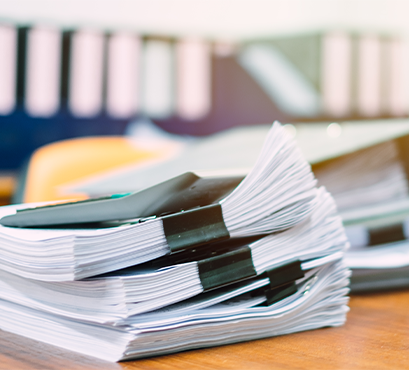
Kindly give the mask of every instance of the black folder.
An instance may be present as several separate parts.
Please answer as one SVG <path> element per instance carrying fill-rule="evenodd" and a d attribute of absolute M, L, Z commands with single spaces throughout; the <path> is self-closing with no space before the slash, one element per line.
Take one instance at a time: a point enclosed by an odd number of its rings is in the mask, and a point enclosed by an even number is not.
<path fill-rule="evenodd" d="M 165 215 L 208 205 L 213 203 L 224 197 L 230 192 L 242 181 L 243 177 L 216 177 L 202 178 L 191 172 L 188 172 L 141 191 L 133 193 L 118 194 L 76 202 L 62 203 L 18 210 L 17 213 L 0 219 L 0 225 L 15 227 L 45 227 L 61 225 L 77 225 L 92 224 L 111 221 L 121 221 L 131 219 Z"/>

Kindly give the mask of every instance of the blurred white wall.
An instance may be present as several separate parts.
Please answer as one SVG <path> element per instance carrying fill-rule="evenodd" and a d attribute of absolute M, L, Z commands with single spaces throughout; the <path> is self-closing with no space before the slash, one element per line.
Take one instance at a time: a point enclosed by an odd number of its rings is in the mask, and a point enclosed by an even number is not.
<path fill-rule="evenodd" d="M 0 0 L 0 19 L 22 22 L 48 22 L 68 27 L 91 26 L 116 29 L 120 28 L 149 33 L 173 35 L 190 34 L 212 37 L 234 39 L 242 39 L 273 35 L 345 29 L 360 32 L 390 32 L 394 34 L 409 34 L 409 24 L 408 20 L 409 2 L 393 0 L 187 0 Z"/>

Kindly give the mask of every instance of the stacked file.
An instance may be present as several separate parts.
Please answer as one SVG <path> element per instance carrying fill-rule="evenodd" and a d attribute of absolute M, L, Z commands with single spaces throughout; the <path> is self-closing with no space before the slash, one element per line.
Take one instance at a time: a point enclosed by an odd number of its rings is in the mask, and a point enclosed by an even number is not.
<path fill-rule="evenodd" d="M 331 192 L 340 210 L 351 247 L 346 255 L 346 262 L 353 272 L 351 279 L 351 290 L 357 292 L 384 289 L 409 287 L 409 244 L 408 240 L 409 230 L 409 154 L 408 150 L 409 136 L 405 132 L 400 136 L 369 145 L 338 157 L 315 164 L 313 168 L 320 184 L 326 186 Z"/>
<path fill-rule="evenodd" d="M 288 127 L 295 135 L 299 146 L 312 167 L 319 184 L 325 186 L 333 196 L 343 219 L 351 245 L 347 253 L 346 263 L 352 269 L 351 288 L 355 291 L 362 291 L 409 286 L 409 270 L 407 238 L 402 226 L 409 217 L 408 152 L 409 121 L 405 119 L 395 120 L 351 121 L 340 124 L 300 124 Z M 232 130 L 201 142 L 196 142 L 184 152 L 189 161 L 184 161 L 182 157 L 146 168 L 131 168 L 88 179 L 66 189 L 75 192 L 84 192 L 95 195 L 119 191 L 130 191 L 128 183 L 140 188 L 154 178 L 159 180 L 161 176 L 186 168 L 188 162 L 191 167 L 203 169 L 230 167 L 232 168 L 249 167 L 255 162 L 256 150 L 267 131 L 266 125 Z M 244 141 L 248 142 L 248 152 L 241 151 Z M 229 155 L 222 158 L 223 148 L 228 148 Z M 336 137 L 330 135 L 332 127 L 336 129 Z"/>
<path fill-rule="evenodd" d="M 35 205 L 8 206 L 1 209 L 0 232 L 0 328 L 65 348 L 111 361 L 143 357 L 266 337 L 322 327 L 343 325 L 347 312 L 349 272 L 342 261 L 348 242 L 333 199 L 323 187 L 318 188 L 309 166 L 279 123 L 275 123 L 270 131 L 255 165 L 245 178 L 200 178 L 190 172 L 137 193 L 117 195 L 88 201 L 41 206 Z"/>
<path fill-rule="evenodd" d="M 344 260 L 352 270 L 351 289 L 356 292 L 405 288 L 409 287 L 409 243 L 408 239 L 409 213 L 409 200 L 402 200 L 365 208 L 359 211 L 349 212 L 344 215 L 346 230 L 351 246 Z"/>

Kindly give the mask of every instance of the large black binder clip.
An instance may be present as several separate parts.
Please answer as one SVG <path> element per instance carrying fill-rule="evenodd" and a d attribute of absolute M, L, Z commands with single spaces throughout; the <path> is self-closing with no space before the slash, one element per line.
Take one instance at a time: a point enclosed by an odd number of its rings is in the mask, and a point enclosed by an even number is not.
<path fill-rule="evenodd" d="M 266 289 L 264 292 L 266 299 L 265 306 L 269 306 L 283 299 L 288 297 L 293 294 L 297 292 L 297 286 L 295 282 L 291 282 L 293 283 L 286 284 L 277 288 L 273 289 Z"/>
<path fill-rule="evenodd" d="M 258 276 L 253 264 L 251 250 L 249 246 L 244 246 L 235 250 L 198 261 L 198 267 L 200 280 L 204 290 L 206 291 L 253 277 Z M 295 281 L 305 276 L 300 261 L 295 261 L 267 271 L 260 278 L 268 277 L 270 282 L 267 288 L 263 287 L 258 291 L 266 296 L 267 304 L 270 305 L 296 292 L 297 288 Z"/>
<path fill-rule="evenodd" d="M 272 289 L 289 283 L 304 277 L 304 272 L 301 267 L 301 262 L 297 260 L 282 266 L 266 271 L 266 275 L 270 281 L 270 288 Z"/>
<path fill-rule="evenodd" d="M 297 286 L 295 281 L 305 276 L 303 271 L 301 267 L 301 262 L 297 260 L 282 266 L 266 271 L 266 275 L 269 279 L 270 283 L 267 289 L 264 289 L 264 293 L 266 297 L 266 301 L 265 305 L 271 305 L 293 294 L 297 291 Z"/>
<path fill-rule="evenodd" d="M 204 291 L 206 291 L 226 285 L 235 282 L 252 277 L 257 275 L 256 271 L 253 264 L 251 253 L 251 249 L 247 246 L 245 246 L 233 251 L 205 259 L 198 262 L 199 275 Z"/>
<path fill-rule="evenodd" d="M 405 240 L 406 238 L 404 231 L 403 224 L 399 223 L 400 224 L 395 224 L 377 228 L 369 229 L 369 246 L 371 246 L 383 244 L 390 243 L 398 241 Z"/>
<path fill-rule="evenodd" d="M 171 253 L 185 249 L 199 246 L 205 244 L 229 239 L 230 235 L 224 222 L 222 211 L 220 204 L 214 204 L 207 206 L 201 207 L 194 209 L 180 212 L 162 217 L 163 227 L 168 245 L 170 247 Z"/>

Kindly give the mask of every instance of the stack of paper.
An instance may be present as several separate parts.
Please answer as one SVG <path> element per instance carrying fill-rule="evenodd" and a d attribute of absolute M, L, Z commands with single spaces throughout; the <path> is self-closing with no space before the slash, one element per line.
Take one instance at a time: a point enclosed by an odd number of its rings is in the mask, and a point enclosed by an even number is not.
<path fill-rule="evenodd" d="M 84 193 L 92 196 L 140 190 L 161 182 L 185 172 L 193 170 L 203 173 L 216 172 L 224 174 L 251 169 L 255 163 L 261 147 L 270 128 L 270 125 L 249 126 L 237 127 L 202 138 L 188 139 L 183 150 L 177 156 L 170 152 L 163 161 L 147 164 L 143 162 L 117 168 L 98 175 L 93 175 L 61 187 L 59 191 L 67 196 L 71 193 Z M 295 138 L 300 149 L 307 161 L 312 164 L 318 163 L 366 148 L 405 135 L 409 134 L 409 119 L 394 119 L 392 120 L 348 121 L 339 125 L 339 136 L 333 137 L 328 135 L 329 125 L 325 123 L 309 123 L 284 126 Z M 159 132 L 157 128 L 145 127 L 138 121 L 138 127 L 142 126 L 149 134 L 138 131 L 134 139 L 137 145 L 150 144 L 156 139 L 159 145 L 163 145 L 163 133 Z M 180 142 L 174 138 L 168 139 L 172 145 Z"/>
<path fill-rule="evenodd" d="M 385 290 L 393 288 L 409 287 L 409 199 L 396 202 L 391 202 L 344 213 L 347 234 L 351 244 L 351 248 L 346 255 L 346 262 L 353 271 L 353 275 L 351 279 L 351 289 L 356 292 L 375 290 Z"/>
<path fill-rule="evenodd" d="M 0 328 L 69 349 L 112 361 L 156 355 L 189 349 L 230 343 L 328 326 L 340 325 L 345 321 L 349 272 L 342 261 L 348 242 L 333 199 L 324 188 L 317 188 L 309 166 L 282 127 L 276 122 L 268 135 L 256 165 L 237 186 L 237 178 L 205 180 L 188 174 L 133 194 L 118 195 L 90 201 L 39 207 L 29 206 L 9 206 L 1 209 L 0 245 Z"/>
<path fill-rule="evenodd" d="M 326 187 L 334 197 L 342 215 L 352 246 L 347 253 L 347 263 L 353 270 L 351 289 L 357 291 L 409 286 L 409 263 L 406 256 L 409 252 L 405 236 L 400 225 L 409 217 L 408 149 L 409 119 L 394 119 L 392 120 L 348 121 L 341 124 L 300 124 L 290 127 L 306 159 L 313 164 L 313 171 L 320 184 Z M 152 180 L 181 169 L 186 169 L 186 165 L 200 169 L 220 168 L 227 167 L 238 168 L 252 165 L 255 161 L 258 145 L 267 131 L 266 126 L 236 128 L 196 142 L 187 147 L 180 157 L 170 159 L 166 162 L 146 167 L 136 166 L 126 168 L 71 185 L 73 192 L 83 191 L 95 195 L 117 190 L 130 191 L 129 185 L 140 187 Z M 369 241 L 370 235 L 377 234 L 377 243 Z M 337 135 L 330 135 L 332 125 L 337 129 Z M 241 150 L 245 143 L 249 144 L 246 151 Z M 227 151 L 228 155 L 222 156 L 223 150 Z M 380 240 L 379 234 L 385 234 Z"/>
<path fill-rule="evenodd" d="M 406 134 L 394 139 L 387 140 L 312 166 L 320 184 L 326 186 L 332 193 L 340 210 L 351 247 L 346 256 L 346 263 L 353 271 L 351 282 L 351 289 L 356 292 L 361 291 L 409 287 L 409 244 L 408 240 L 409 212 L 409 193 L 408 178 L 409 162 L 408 152 L 409 136 Z"/>

